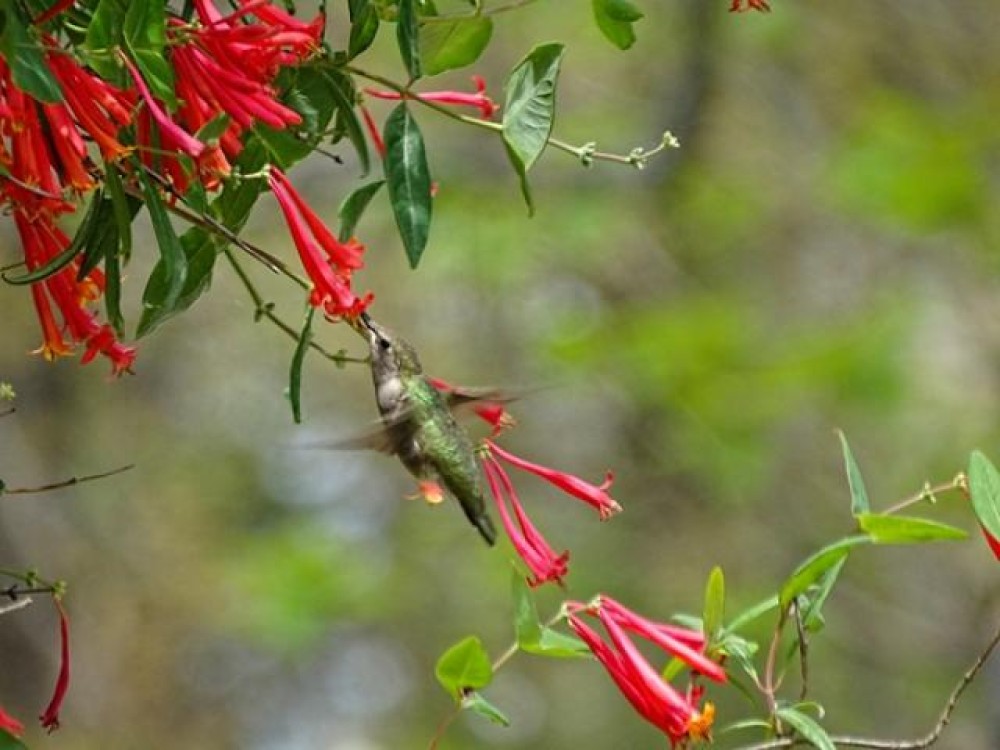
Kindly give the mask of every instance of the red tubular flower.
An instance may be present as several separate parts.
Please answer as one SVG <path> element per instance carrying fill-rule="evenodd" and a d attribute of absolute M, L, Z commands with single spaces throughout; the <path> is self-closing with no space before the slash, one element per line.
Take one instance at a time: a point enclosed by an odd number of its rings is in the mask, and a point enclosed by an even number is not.
<path fill-rule="evenodd" d="M 382 159 L 385 159 L 387 151 L 386 146 L 376 123 L 369 110 L 363 105 L 359 105 L 363 120 L 373 145 L 376 151 Z"/>
<path fill-rule="evenodd" d="M 0 706 L 0 730 L 5 731 L 9 734 L 15 737 L 19 737 L 23 734 L 24 726 L 21 722 L 7 713 Z"/>
<path fill-rule="evenodd" d="M 533 588 L 539 586 L 548 581 L 553 581 L 562 586 L 562 580 L 568 573 L 568 552 L 557 555 L 524 512 L 509 477 L 493 456 L 487 454 L 482 458 L 488 484 L 497 506 L 502 522 L 515 550 L 528 567 L 532 575 L 527 581 L 529 586 Z M 512 519 L 507 507 L 508 501 L 512 507 L 516 521 Z"/>
<path fill-rule="evenodd" d="M 641 653 L 625 631 L 632 630 L 660 645 L 670 654 L 683 660 L 696 671 L 721 681 L 725 681 L 725 672 L 686 643 L 703 643 L 703 636 L 697 632 L 647 620 L 606 597 L 601 596 L 591 605 L 567 601 L 570 628 L 584 641 L 626 698 L 641 715 L 664 732 L 674 746 L 689 739 L 707 737 L 714 717 L 714 707 L 708 702 L 700 712 L 697 706 L 703 691 L 701 687 L 692 687 L 684 695 L 662 678 Z M 581 614 L 589 614 L 598 618 L 606 630 L 610 645 L 582 620 Z M 667 643 L 662 636 L 667 632 L 673 633 Z"/>
<path fill-rule="evenodd" d="M 359 266 L 362 247 L 356 243 L 345 245 L 336 240 L 298 194 L 281 170 L 272 167 L 269 176 L 269 183 L 287 223 L 303 266 L 314 285 L 309 302 L 314 306 L 323 308 L 329 316 L 357 317 L 370 303 L 373 295 L 368 294 L 359 299 L 350 288 L 351 272 Z M 321 246 L 325 252 L 326 258 L 320 251 Z"/>
<path fill-rule="evenodd" d="M 169 145 L 196 160 L 200 157 L 206 148 L 206 145 L 191 135 L 172 119 L 155 99 L 135 65 L 125 54 L 120 54 L 120 58 L 124 63 L 138 90 L 147 107 L 149 113 L 159 128 L 163 137 L 169 140 Z"/>
<path fill-rule="evenodd" d="M 60 600 L 56 598 L 54 602 L 58 612 L 60 623 L 60 666 L 58 676 L 50 702 L 40 718 L 43 727 L 50 732 L 59 728 L 59 713 L 69 685 L 70 671 L 69 625 L 68 618 Z"/>
<path fill-rule="evenodd" d="M 485 92 L 485 80 L 480 76 L 475 74 L 472 78 L 477 92 L 471 93 L 448 90 L 419 93 L 405 95 L 425 101 L 458 106 L 467 106 L 478 108 L 483 119 L 490 119 L 498 108 Z M 367 95 L 377 98 L 389 100 L 400 100 L 405 96 L 397 91 L 387 91 L 367 88 L 363 90 Z"/>
<path fill-rule="evenodd" d="M 37 25 L 43 24 L 70 8 L 74 4 L 74 0 L 57 0 L 53 5 L 34 19 L 33 23 Z"/>
<path fill-rule="evenodd" d="M 51 360 L 71 353 L 71 347 L 67 343 L 63 333 L 68 333 L 70 339 L 85 344 L 86 351 L 81 361 L 84 365 L 93 359 L 97 351 L 106 356 L 112 363 L 113 374 L 120 375 L 130 370 L 136 355 L 135 349 L 119 342 L 110 327 L 99 323 L 94 313 L 85 307 L 103 288 L 103 275 L 93 270 L 83 281 L 77 281 L 78 263 L 72 263 L 65 268 L 32 286 L 32 295 L 44 335 L 43 345 L 36 352 Z M 23 211 L 14 211 L 14 219 L 24 248 L 26 264 L 31 271 L 41 267 L 69 247 L 70 240 L 55 224 L 50 215 L 39 214 L 31 220 Z M 57 324 L 49 303 L 53 301 L 63 320 L 62 328 Z"/>
<path fill-rule="evenodd" d="M 761 12 L 770 12 L 771 8 L 766 0 L 733 0 L 728 12 L 744 12 L 748 10 L 755 10 Z"/>
<path fill-rule="evenodd" d="M 611 471 L 607 472 L 605 481 L 600 485 L 593 485 L 573 475 L 568 474 L 527 461 L 506 451 L 491 441 L 485 441 L 488 448 L 498 456 L 516 467 L 534 474 L 549 482 L 566 493 L 583 501 L 597 509 L 601 520 L 606 520 L 621 510 L 621 506 L 606 492 L 614 480 Z"/>

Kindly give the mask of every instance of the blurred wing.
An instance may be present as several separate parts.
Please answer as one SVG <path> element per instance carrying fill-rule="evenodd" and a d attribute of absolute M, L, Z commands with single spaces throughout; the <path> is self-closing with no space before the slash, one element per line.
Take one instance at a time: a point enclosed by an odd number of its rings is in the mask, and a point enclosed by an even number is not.
<path fill-rule="evenodd" d="M 356 435 L 328 440 L 303 444 L 295 446 L 297 448 L 327 450 L 345 450 L 349 451 L 372 450 L 391 455 L 395 453 L 394 447 L 387 428 L 380 422 L 363 432 Z"/>

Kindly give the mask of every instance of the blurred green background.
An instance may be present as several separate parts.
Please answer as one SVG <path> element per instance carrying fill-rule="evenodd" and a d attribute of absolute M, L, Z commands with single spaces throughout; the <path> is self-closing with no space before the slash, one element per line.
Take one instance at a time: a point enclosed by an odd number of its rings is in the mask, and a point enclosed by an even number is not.
<path fill-rule="evenodd" d="M 620 152 L 655 143 L 668 127 L 684 145 L 640 172 L 604 164 L 588 169 L 551 150 L 532 173 L 539 213 L 528 219 L 498 138 L 419 111 L 438 191 L 430 246 L 419 271 L 409 272 L 383 195 L 358 227 L 369 257 L 356 285 L 376 292 L 373 316 L 414 342 L 431 373 L 458 383 L 546 387 L 513 407 L 522 422 L 506 444 L 537 461 L 596 479 L 610 466 L 624 513 L 608 525 L 535 482 L 520 485 L 529 510 L 556 547 L 572 549 L 569 595 L 582 599 L 602 590 L 654 618 L 699 610 L 705 577 L 715 564 L 726 571 L 731 612 L 766 595 L 813 548 L 850 530 L 849 499 L 834 428 L 845 429 L 879 508 L 957 473 L 974 446 L 998 459 L 1000 362 L 999 47 L 994 41 L 1000 10 L 991 1 L 773 0 L 773 14 L 729 15 L 725 0 L 643 0 L 636 48 L 623 54 L 601 39 L 586 3 L 540 2 L 498 17 L 492 46 L 477 66 L 498 101 L 505 72 L 537 41 L 567 41 L 555 134 Z M 265 323 L 254 324 L 252 303 L 221 260 L 210 295 L 142 343 L 135 376 L 109 382 L 105 365 L 48 364 L 25 354 L 41 340 L 26 289 L 1 286 L 0 377 L 18 390 L 17 414 L 0 420 L 0 475 L 11 487 L 37 485 L 135 462 L 134 471 L 99 483 L 0 501 L 0 563 L 69 580 L 74 652 L 73 686 L 58 735 L 28 731 L 32 748 L 236 748 L 362 750 L 425 747 L 450 704 L 432 676 L 438 654 L 473 632 L 497 655 L 510 643 L 509 548 L 487 550 L 456 509 L 402 501 L 412 484 L 399 464 L 381 456 L 296 450 L 297 443 L 351 434 L 376 416 L 367 370 L 308 357 L 304 375 L 304 425 L 293 426 L 285 393 L 293 342 Z M 928 732 L 955 681 L 985 641 L 997 612 L 996 564 L 976 534 L 967 544 L 861 550 L 853 556 L 827 609 L 827 629 L 811 645 L 813 690 L 835 729 L 905 739 Z M 507 730 L 462 717 L 441 748 L 662 748 L 664 738 L 637 717 L 595 664 L 516 657 L 486 693 L 514 722 Z M 0 619 L 0 704 L 24 718 L 40 712 L 55 677 L 56 625 L 50 607 L 40 604 Z M 993 666 L 964 700 L 938 748 L 1000 747 L 1000 672 Z M 358 178 L 354 154 L 342 145 L 343 167 L 321 158 L 293 171 L 294 182 L 328 218 Z M 263 199 L 247 227 L 246 237 L 288 258 L 295 257 L 272 200 Z M 297 290 L 250 268 L 280 314 L 299 321 L 303 305 Z M 132 321 L 154 251 L 147 224 L 127 281 Z M 363 65 L 402 78 L 390 26 Z M 362 356 L 362 342 L 344 326 L 320 326 L 323 343 Z M 943 519 L 973 528 L 962 500 L 947 497 L 939 506 Z M 748 706 L 732 697 L 720 700 L 718 724 L 746 716 Z M 11 223 L 3 222 L 0 265 L 19 258 Z M 423 88 L 469 88 L 462 71 Z M 330 37 L 341 44 L 347 24 L 337 2 Z M 559 591 L 540 591 L 543 614 L 558 605 Z"/>

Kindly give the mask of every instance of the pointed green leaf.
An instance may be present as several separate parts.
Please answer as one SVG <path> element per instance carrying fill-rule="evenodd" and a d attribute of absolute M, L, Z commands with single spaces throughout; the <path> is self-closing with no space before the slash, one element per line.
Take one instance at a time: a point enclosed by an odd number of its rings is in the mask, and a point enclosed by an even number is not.
<path fill-rule="evenodd" d="M 338 210 L 338 215 L 340 219 L 340 227 L 338 236 L 339 242 L 347 242 L 354 234 L 356 226 L 372 198 L 384 184 L 384 180 L 379 180 L 355 189 L 341 204 Z"/>
<path fill-rule="evenodd" d="M 537 643 L 525 646 L 523 650 L 529 653 L 554 658 L 574 658 L 585 657 L 590 654 L 589 647 L 581 640 L 573 636 L 543 626 L 540 637 Z"/>
<path fill-rule="evenodd" d="M 28 750 L 26 745 L 17 738 L 4 729 L 0 729 L 0 750 Z M 0 488 L 2 488 L 2 483 L 0 483 Z"/>
<path fill-rule="evenodd" d="M 416 122 L 405 103 L 401 103 L 392 112 L 386 120 L 384 137 L 386 146 L 385 170 L 390 201 L 411 268 L 417 268 L 427 243 L 432 212 L 431 183 L 423 139 Z"/>
<path fill-rule="evenodd" d="M 748 608 L 735 617 L 727 627 L 728 631 L 736 631 L 767 613 L 777 609 L 779 605 L 779 600 L 776 594 Z"/>
<path fill-rule="evenodd" d="M 502 134 L 507 153 L 520 179 L 523 193 L 530 212 L 533 212 L 533 203 L 527 181 L 527 173 L 542 153 L 550 137 L 554 121 L 556 87 L 564 46 L 556 43 L 537 46 L 512 71 L 505 84 L 506 99 L 502 123 Z"/>
<path fill-rule="evenodd" d="M 131 224 L 139 209 L 139 200 L 126 196 L 120 175 L 115 165 L 105 162 L 104 170 L 107 193 L 112 205 L 114 220 L 117 229 L 120 253 L 126 262 L 131 258 L 132 246 Z"/>
<path fill-rule="evenodd" d="M 479 692 L 469 692 L 461 700 L 461 708 L 469 710 L 485 718 L 495 724 L 506 727 L 510 726 L 510 720 L 498 708 L 490 703 Z"/>
<path fill-rule="evenodd" d="M 140 2 L 130 2 L 124 19 L 123 34 L 126 46 L 147 84 L 155 96 L 172 109 L 177 107 L 172 69 L 165 55 L 166 37 L 166 13 L 165 0 L 144 0 Z"/>
<path fill-rule="evenodd" d="M 537 609 L 523 575 L 515 566 L 512 570 L 511 586 L 514 603 L 516 642 L 521 649 L 537 645 L 541 639 L 542 627 L 538 616 Z"/>
<path fill-rule="evenodd" d="M 367 141 L 363 129 L 355 111 L 354 90 L 352 79 L 336 70 L 322 71 L 330 87 L 329 92 L 334 102 L 336 113 L 335 143 L 343 135 L 347 136 L 358 155 L 362 176 L 366 176 L 370 169 L 370 158 Z"/>
<path fill-rule="evenodd" d="M 419 45 L 424 74 L 432 76 L 450 70 L 464 67 L 476 62 L 490 41 L 493 29 L 492 18 L 480 16 L 424 24 L 419 30 Z"/>
<path fill-rule="evenodd" d="M 916 517 L 863 513 L 857 517 L 858 527 L 869 535 L 874 542 L 884 544 L 894 544 L 917 543 L 947 540 L 959 540 L 967 538 L 968 534 L 963 530 L 947 524 Z"/>
<path fill-rule="evenodd" d="M 968 483 L 972 506 L 977 518 L 983 529 L 996 539 L 1000 539 L 1000 474 L 992 462 L 981 452 L 977 450 L 971 453 L 968 472 Z"/>
<path fill-rule="evenodd" d="M 841 443 L 845 467 L 851 495 L 851 513 L 856 516 L 870 511 L 870 503 L 860 470 L 855 460 L 845 435 L 843 431 L 838 430 L 837 433 Z"/>
<path fill-rule="evenodd" d="M 375 5 L 368 0 L 350 0 L 349 7 L 351 24 L 348 47 L 348 58 L 352 59 L 362 53 L 372 44 L 378 31 L 379 25 L 378 13 Z"/>
<path fill-rule="evenodd" d="M 315 311 L 315 307 L 309 304 L 291 363 L 290 372 L 289 397 L 295 424 L 301 423 L 301 378 L 303 362 L 313 337 L 312 330 L 312 325 Z"/>
<path fill-rule="evenodd" d="M 490 683 L 493 675 L 492 664 L 479 639 L 474 636 L 469 636 L 451 647 L 439 658 L 435 670 L 436 677 L 445 690 L 457 700 L 461 700 L 468 691 L 481 689 Z"/>
<path fill-rule="evenodd" d="M 422 76 L 422 70 L 419 46 L 419 22 L 417 8 L 417 0 L 399 0 L 398 7 L 397 30 L 397 41 L 401 56 L 409 75 L 411 82 Z"/>
<path fill-rule="evenodd" d="M 622 50 L 629 49 L 636 40 L 633 23 L 643 18 L 643 13 L 628 0 L 592 0 L 592 8 L 596 24 L 606 38 L 617 47 Z"/>
<path fill-rule="evenodd" d="M 799 566 L 783 584 L 779 593 L 780 608 L 785 609 L 796 597 L 803 593 L 825 573 L 849 554 L 852 548 L 860 544 L 871 543 L 870 537 L 858 535 L 842 539 L 823 548 L 811 556 Z"/>
<path fill-rule="evenodd" d="M 6 2 L 0 10 L 0 52 L 9 66 L 14 83 L 37 100 L 42 102 L 55 103 L 62 101 L 62 92 L 56 80 L 49 69 L 40 46 L 29 31 L 31 24 L 18 3 Z"/>
<path fill-rule="evenodd" d="M 124 44 L 124 23 L 129 4 L 128 0 L 99 0 L 87 26 L 84 48 L 88 64 L 104 79 L 121 84 L 124 70 L 113 52 Z"/>
<path fill-rule="evenodd" d="M 293 133 L 286 129 L 276 129 L 260 123 L 255 123 L 252 128 L 252 132 L 264 146 L 271 157 L 271 161 L 286 170 L 309 155 L 312 151 L 312 147 L 306 142 L 296 137 Z"/>
<path fill-rule="evenodd" d="M 138 338 L 145 335 L 177 311 L 177 305 L 183 291 L 188 272 L 187 258 L 180 241 L 172 226 L 159 193 L 143 172 L 138 172 L 138 179 L 142 185 L 145 202 L 149 214 L 160 253 L 160 258 L 149 278 L 143 294 L 143 311 L 137 331 Z"/>
<path fill-rule="evenodd" d="M 802 738 L 820 750 L 836 750 L 836 747 L 826 731 L 817 721 L 807 714 L 792 708 L 779 708 L 776 712 L 777 718 L 792 727 Z"/>
<path fill-rule="evenodd" d="M 195 133 L 195 137 L 200 141 L 207 144 L 216 144 L 229 127 L 231 120 L 230 116 L 224 112 L 221 112 L 206 123 Z"/>
<path fill-rule="evenodd" d="M 845 556 L 825 573 L 820 581 L 819 587 L 815 594 L 810 596 L 807 604 L 804 608 L 802 618 L 803 626 L 810 632 L 815 633 L 820 631 L 825 624 L 822 613 L 822 609 L 832 590 L 846 562 Z"/>
<path fill-rule="evenodd" d="M 712 640 L 722 627 L 724 619 L 725 591 L 724 575 L 721 567 L 716 566 L 711 571 L 706 584 L 702 622 L 703 626 L 703 631 L 708 639 Z"/>

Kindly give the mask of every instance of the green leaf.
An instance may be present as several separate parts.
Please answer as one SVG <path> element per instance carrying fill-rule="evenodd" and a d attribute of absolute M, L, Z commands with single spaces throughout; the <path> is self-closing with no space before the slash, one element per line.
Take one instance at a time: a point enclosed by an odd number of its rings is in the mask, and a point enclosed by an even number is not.
<path fill-rule="evenodd" d="M 149 333 L 178 310 L 178 304 L 187 279 L 188 269 L 187 257 L 179 239 L 172 226 L 159 193 L 143 172 L 138 172 L 138 179 L 142 184 L 145 203 L 150 216 L 161 257 L 150 276 L 143 294 L 143 311 L 137 331 L 137 338 Z"/>
<path fill-rule="evenodd" d="M 702 622 L 705 635 L 711 641 L 721 629 L 724 621 L 725 590 L 724 575 L 721 567 L 716 566 L 711 571 L 706 584 Z"/>
<path fill-rule="evenodd" d="M 357 224 L 371 200 L 381 187 L 385 184 L 384 180 L 379 180 L 355 189 L 341 204 L 338 210 L 340 225 L 338 236 L 339 242 L 347 242 L 353 235 Z"/>
<path fill-rule="evenodd" d="M 837 433 L 842 446 L 843 455 L 851 496 L 851 511 L 854 516 L 870 512 L 870 503 L 861 473 L 848 443 L 846 436 L 843 431 L 838 429 Z"/>
<path fill-rule="evenodd" d="M 748 608 L 735 617 L 727 627 L 728 631 L 736 631 L 765 614 L 778 608 L 779 604 L 778 596 L 774 595 Z"/>
<path fill-rule="evenodd" d="M 309 155 L 312 151 L 310 144 L 296 137 L 293 133 L 286 129 L 275 129 L 261 123 L 255 123 L 252 128 L 252 132 L 264 146 L 271 157 L 271 161 L 286 170 Z"/>
<path fill-rule="evenodd" d="M 633 23 L 643 18 L 643 13 L 628 0 L 592 0 L 592 6 L 595 22 L 602 33 L 613 45 L 622 50 L 629 49 L 634 43 L 636 39 Z"/>
<path fill-rule="evenodd" d="M 361 168 L 362 176 L 367 175 L 370 169 L 370 159 L 366 137 L 360 122 L 355 112 L 354 93 L 354 86 L 352 80 L 347 76 L 336 71 L 321 71 L 331 87 L 329 91 L 333 99 L 337 114 L 336 127 L 337 132 L 346 135 L 352 144 L 358 156 Z M 334 143 L 339 138 L 335 136 Z"/>
<path fill-rule="evenodd" d="M 291 363 L 289 384 L 289 395 L 294 421 L 297 424 L 301 423 L 301 378 L 303 362 L 313 337 L 312 330 L 312 325 L 315 311 L 315 307 L 309 304 Z"/>
<path fill-rule="evenodd" d="M 88 64 L 104 79 L 117 83 L 122 83 L 124 72 L 119 60 L 115 57 L 115 50 L 124 44 L 124 23 L 129 4 L 126 0 L 99 0 L 90 21 L 87 26 L 84 47 Z"/>
<path fill-rule="evenodd" d="M 492 18 L 482 16 L 426 24 L 419 29 L 419 46 L 424 75 L 436 75 L 443 72 L 468 66 L 478 59 L 488 44 L 492 35 L 493 27 Z"/>
<path fill-rule="evenodd" d="M 422 76 L 422 70 L 419 46 L 419 23 L 417 9 L 417 0 L 399 0 L 397 24 L 397 40 L 401 56 L 409 75 L 411 82 Z"/>
<path fill-rule="evenodd" d="M 138 199 L 126 197 L 120 175 L 115 165 L 105 162 L 104 170 L 107 193 L 112 205 L 114 218 L 118 233 L 120 254 L 127 261 L 131 258 L 132 246 L 131 224 L 140 207 Z"/>
<path fill-rule="evenodd" d="M 582 641 L 574 636 L 568 635 L 550 628 L 543 626 L 540 637 L 537 643 L 526 645 L 522 648 L 525 652 L 552 658 L 574 658 L 585 657 L 590 654 L 589 647 Z"/>
<path fill-rule="evenodd" d="M 792 727 L 799 735 L 813 746 L 822 750 L 836 750 L 836 747 L 826 731 L 817 721 L 807 714 L 792 708 L 779 708 L 776 712 L 777 718 Z"/>
<path fill-rule="evenodd" d="M 485 718 L 495 724 L 506 727 L 510 726 L 510 721 L 499 709 L 490 703 L 479 692 L 469 692 L 461 700 L 461 708 L 469 710 Z"/>
<path fill-rule="evenodd" d="M 351 26 L 348 47 L 348 58 L 352 59 L 362 53 L 372 44 L 378 31 L 379 25 L 378 13 L 375 5 L 368 0 L 350 0 L 349 6 Z"/>
<path fill-rule="evenodd" d="M 230 125 L 231 119 L 225 112 L 221 112 L 206 123 L 195 133 L 195 137 L 200 141 L 207 144 L 216 144 Z"/>
<path fill-rule="evenodd" d="M 540 156 L 548 142 L 553 127 L 556 87 L 564 46 L 556 42 L 535 47 L 512 71 L 505 84 L 506 99 L 502 123 L 502 134 L 508 156 L 520 179 L 523 193 L 530 212 L 533 213 L 533 203 L 527 181 L 527 173 Z"/>
<path fill-rule="evenodd" d="M 451 647 L 439 658 L 435 670 L 436 677 L 445 690 L 457 700 L 461 700 L 468 691 L 481 689 L 490 683 L 493 675 L 492 664 L 479 639 L 474 636 L 469 636 Z"/>
<path fill-rule="evenodd" d="M 4 729 L 0 729 L 0 750 L 27 750 L 27 746 L 17 738 Z"/>
<path fill-rule="evenodd" d="M 415 269 L 419 263 L 427 243 L 432 212 L 431 183 L 423 139 L 416 122 L 405 103 L 400 103 L 386 119 L 384 137 L 386 146 L 385 171 L 390 202 L 410 266 Z"/>
<path fill-rule="evenodd" d="M 984 529 L 996 539 L 1000 539 L 1000 474 L 992 462 L 981 452 L 977 450 L 971 454 L 968 471 L 968 483 L 972 506 L 978 520 Z"/>
<path fill-rule="evenodd" d="M 933 541 L 966 539 L 968 535 L 965 531 L 950 525 L 926 519 L 915 517 L 863 513 L 857 517 L 859 529 L 867 533 L 875 543 L 890 544 L 920 543 Z"/>
<path fill-rule="evenodd" d="M 157 98 L 166 103 L 170 109 L 176 108 L 177 102 L 175 94 L 172 69 L 165 55 L 166 37 L 166 13 L 165 0 L 143 0 L 139 2 L 129 2 L 123 25 L 123 33 L 125 44 L 150 89 Z"/>
<path fill-rule="evenodd" d="M 822 609 L 832 590 L 846 562 L 845 556 L 825 573 L 815 594 L 809 597 L 808 603 L 804 608 L 802 618 L 803 626 L 810 632 L 815 633 L 820 631 L 825 624 L 822 613 Z"/>
<path fill-rule="evenodd" d="M 524 649 L 528 646 L 534 646 L 538 644 L 541 638 L 542 628 L 534 601 L 522 573 L 515 566 L 512 570 L 511 584 L 514 603 L 516 640 L 519 647 Z"/>
<path fill-rule="evenodd" d="M 831 568 L 847 556 L 854 546 L 871 542 L 870 537 L 858 535 L 844 538 L 819 550 L 802 563 L 783 584 L 779 593 L 779 603 L 783 610 L 798 596 L 803 593 L 824 574 Z"/>
<path fill-rule="evenodd" d="M 42 50 L 29 31 L 32 22 L 26 17 L 18 3 L 6 2 L 0 12 L 0 52 L 9 66 L 15 84 L 40 102 L 55 103 L 62 101 L 62 93 L 45 60 Z"/>

